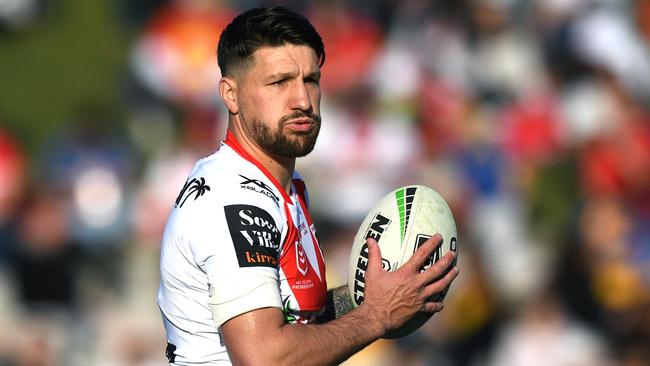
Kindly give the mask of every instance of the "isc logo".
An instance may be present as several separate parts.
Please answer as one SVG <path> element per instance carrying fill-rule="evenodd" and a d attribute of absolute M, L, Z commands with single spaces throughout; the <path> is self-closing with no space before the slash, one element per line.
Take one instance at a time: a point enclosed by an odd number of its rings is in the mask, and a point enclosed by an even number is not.
<path fill-rule="evenodd" d="M 426 262 L 425 262 L 420 271 L 421 272 L 429 268 L 442 257 L 442 249 L 441 249 L 444 244 L 444 238 L 443 241 L 436 249 Z M 428 239 L 432 237 L 431 235 L 419 234 L 416 237 L 416 243 L 414 247 L 414 252 L 425 243 Z M 457 252 L 457 241 L 456 237 L 452 237 L 450 243 L 450 250 L 456 252 Z"/>

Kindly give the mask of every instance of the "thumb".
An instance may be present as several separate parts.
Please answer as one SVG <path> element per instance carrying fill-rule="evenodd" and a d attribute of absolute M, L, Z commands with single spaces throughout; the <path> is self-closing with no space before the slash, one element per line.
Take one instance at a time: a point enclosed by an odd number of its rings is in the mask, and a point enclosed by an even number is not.
<path fill-rule="evenodd" d="M 383 270 L 382 264 L 382 260 L 381 251 L 379 246 L 377 242 L 374 238 L 367 238 L 368 254 L 368 269 L 372 268 L 375 270 Z"/>

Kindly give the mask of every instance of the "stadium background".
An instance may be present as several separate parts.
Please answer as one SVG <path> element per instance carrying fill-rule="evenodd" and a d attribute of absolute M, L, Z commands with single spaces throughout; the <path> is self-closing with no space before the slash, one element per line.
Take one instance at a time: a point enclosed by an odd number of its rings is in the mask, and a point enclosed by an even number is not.
<path fill-rule="evenodd" d="M 650 0 L 289 1 L 275 2 L 305 12 L 323 35 L 327 49 L 323 86 L 323 131 L 314 153 L 300 162 L 299 169 L 310 184 L 313 211 L 326 254 L 330 286 L 345 282 L 350 241 L 365 212 L 378 198 L 399 185 L 416 183 L 434 186 L 451 204 L 459 228 L 461 273 L 446 301 L 446 309 L 416 333 L 400 340 L 378 342 L 350 360 L 348 365 L 650 365 Z M 194 160 L 212 151 L 224 133 L 225 116 L 214 89 L 219 77 L 215 54 L 219 31 L 235 13 L 260 1 L 188 0 L 158 1 L 0 0 L 0 365 L 164 365 L 164 335 L 155 303 L 159 242 L 165 218 Z"/>

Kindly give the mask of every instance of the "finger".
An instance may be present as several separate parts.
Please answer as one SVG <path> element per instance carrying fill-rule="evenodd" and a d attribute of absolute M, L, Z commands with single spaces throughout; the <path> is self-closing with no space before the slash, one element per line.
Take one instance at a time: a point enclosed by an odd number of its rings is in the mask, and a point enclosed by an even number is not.
<path fill-rule="evenodd" d="M 423 310 L 421 311 L 428 313 L 435 313 L 441 311 L 444 307 L 443 303 L 439 302 L 425 302 L 423 306 Z"/>
<path fill-rule="evenodd" d="M 459 272 L 458 267 L 453 267 L 445 276 L 441 278 L 426 286 L 423 291 L 423 295 L 428 298 L 443 291 L 448 288 L 454 279 L 458 276 Z"/>
<path fill-rule="evenodd" d="M 405 265 L 415 269 L 417 271 L 421 270 L 420 269 L 429 258 L 432 254 L 435 249 L 442 243 L 442 236 L 438 233 L 437 233 L 426 241 L 422 246 L 418 248 L 405 264 Z"/>
<path fill-rule="evenodd" d="M 368 268 L 382 269 L 382 262 L 381 251 L 379 246 L 377 242 L 374 238 L 368 238 L 366 243 L 368 247 Z"/>
<path fill-rule="evenodd" d="M 440 259 L 434 263 L 435 264 L 421 273 L 421 280 L 425 284 L 431 283 L 448 272 L 455 262 L 456 254 L 454 251 L 449 251 Z"/>

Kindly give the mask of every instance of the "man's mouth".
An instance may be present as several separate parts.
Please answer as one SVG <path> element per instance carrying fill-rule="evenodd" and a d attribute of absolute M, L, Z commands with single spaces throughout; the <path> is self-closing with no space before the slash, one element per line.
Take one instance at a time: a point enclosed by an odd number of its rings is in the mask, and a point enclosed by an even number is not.
<path fill-rule="evenodd" d="M 292 119 L 286 122 L 285 125 L 291 129 L 295 130 L 304 131 L 311 129 L 315 124 L 315 122 L 313 119 L 306 117 L 302 117 L 300 118 Z"/>

